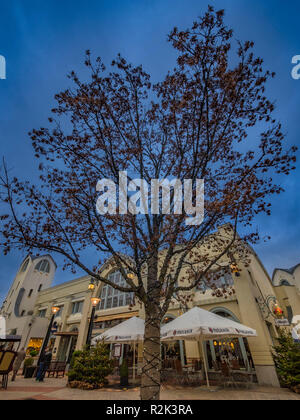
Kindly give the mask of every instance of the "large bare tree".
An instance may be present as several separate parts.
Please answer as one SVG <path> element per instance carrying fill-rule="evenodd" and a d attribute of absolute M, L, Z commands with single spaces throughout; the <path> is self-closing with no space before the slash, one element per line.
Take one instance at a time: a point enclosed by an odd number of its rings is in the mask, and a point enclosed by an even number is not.
<path fill-rule="evenodd" d="M 160 392 L 160 323 L 174 295 L 190 291 L 202 282 L 212 266 L 225 255 L 231 255 L 238 240 L 235 229 L 240 225 L 248 226 L 248 235 L 238 239 L 256 241 L 260 235 L 250 227 L 254 217 L 261 212 L 270 213 L 270 196 L 283 190 L 271 179 L 276 174 L 288 175 L 293 166 L 296 148 L 284 151 L 284 136 L 279 122 L 273 117 L 274 105 L 265 95 L 267 80 L 275 75 L 263 69 L 263 60 L 254 55 L 252 42 L 233 42 L 233 32 L 224 25 L 224 11 L 216 11 L 211 7 L 185 32 L 174 28 L 167 38 L 177 53 L 177 63 L 161 82 L 152 84 L 149 76 L 141 66 L 135 67 L 119 56 L 112 62 L 110 73 L 99 58 L 92 60 L 90 52 L 86 53 L 86 65 L 90 72 L 90 79 L 82 81 L 74 71 L 69 76 L 73 86 L 56 95 L 57 107 L 53 109 L 48 128 L 35 129 L 30 133 L 36 158 L 39 162 L 40 182 L 34 185 L 14 178 L 4 163 L 1 175 L 1 198 L 7 207 L 1 217 L 2 246 L 6 255 L 12 248 L 53 252 L 63 255 L 66 267 L 79 267 L 96 281 L 105 283 L 124 292 L 133 292 L 145 307 L 145 334 L 141 391 L 141 399 L 158 399 Z M 99 179 L 110 179 L 118 184 L 120 171 L 127 171 L 129 181 L 139 177 L 150 185 L 152 179 L 192 180 L 194 205 L 197 179 L 205 179 L 205 208 L 203 222 L 199 225 L 186 224 L 187 211 L 174 213 L 174 189 L 171 189 L 171 214 L 134 214 L 118 211 L 114 214 L 98 214 L 96 207 L 97 195 L 96 186 Z M 101 275 L 98 268 L 109 258 L 126 279 L 127 286 L 117 286 Z M 215 237 L 211 244 L 207 244 L 207 235 L 224 223 L 230 223 L 230 235 Z M 88 251 L 98 252 L 99 258 L 93 267 L 86 264 L 83 254 Z M 203 243 L 211 251 L 203 252 Z"/>

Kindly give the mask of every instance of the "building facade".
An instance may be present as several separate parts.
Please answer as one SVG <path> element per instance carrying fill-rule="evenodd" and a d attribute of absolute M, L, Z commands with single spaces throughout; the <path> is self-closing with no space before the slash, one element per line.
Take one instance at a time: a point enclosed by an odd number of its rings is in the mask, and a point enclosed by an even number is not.
<path fill-rule="evenodd" d="M 31 327 L 35 320 L 34 311 L 36 302 L 39 295 L 42 291 L 51 287 L 57 266 L 51 255 L 47 255 L 36 257 L 28 255 L 23 261 L 11 286 L 6 298 L 3 303 L 0 310 L 0 315 L 4 317 L 6 321 L 6 335 L 18 335 L 22 336 L 21 347 L 27 345 Z"/>
<path fill-rule="evenodd" d="M 289 269 L 278 268 L 273 271 L 272 281 L 277 298 L 281 307 L 283 308 L 289 322 L 291 323 L 293 319 L 298 319 L 300 323 L 300 264 L 298 264 L 293 267 Z"/>
<path fill-rule="evenodd" d="M 289 319 L 293 315 L 300 314 L 300 298 L 297 280 L 292 283 L 291 279 L 283 278 L 279 272 L 274 275 L 272 281 L 255 252 L 250 248 L 250 256 L 247 264 L 237 260 L 238 270 L 232 270 L 229 258 L 224 256 L 213 269 L 211 274 L 217 278 L 220 286 L 234 288 L 235 294 L 219 297 L 209 286 L 196 288 L 190 292 L 190 300 L 185 307 L 174 297 L 162 322 L 168 322 L 192 307 L 196 306 L 234 320 L 255 329 L 258 336 L 246 339 L 220 340 L 209 340 L 204 347 L 204 355 L 196 342 L 179 341 L 166 345 L 162 343 L 162 358 L 174 357 L 179 359 L 183 364 L 190 363 L 195 359 L 207 358 L 210 374 L 213 375 L 223 350 L 229 347 L 235 357 L 238 368 L 247 371 L 254 371 L 259 384 L 275 386 L 279 386 L 272 355 L 272 349 L 282 325 L 282 320 Z M 82 349 L 86 343 L 89 323 L 92 310 L 91 297 L 97 297 L 101 299 L 95 313 L 92 335 L 95 336 L 133 316 L 144 318 L 144 309 L 131 293 L 123 293 L 103 283 L 90 290 L 90 278 L 86 276 L 50 288 L 50 282 L 37 293 L 30 325 L 20 325 L 19 333 L 23 331 L 22 342 L 28 347 L 33 347 L 39 350 L 45 337 L 51 314 L 51 308 L 55 306 L 61 308 L 55 317 L 50 341 L 54 358 L 61 361 L 70 362 L 74 349 Z M 108 263 L 101 268 L 101 275 L 108 278 L 112 282 L 121 285 L 124 280 L 118 270 Z M 129 345 L 111 345 L 111 355 L 115 358 L 117 363 L 121 363 L 123 356 L 132 357 L 132 350 Z M 138 362 L 142 361 L 143 348 L 141 344 L 137 350 Z M 28 260 L 33 268 L 31 272 L 35 276 L 34 267 L 43 257 L 36 261 Z M 298 267 L 293 270 L 292 276 L 298 275 Z M 283 311 L 278 322 L 278 307 Z M 20 310 L 25 310 L 25 299 L 23 305 L 19 305 Z M 14 324 L 11 319 L 8 324 L 12 329 Z M 33 283 L 39 284 L 40 278 Z M 288 284 L 281 280 L 288 280 Z M 9 307 L 6 301 L 5 308 Z"/>

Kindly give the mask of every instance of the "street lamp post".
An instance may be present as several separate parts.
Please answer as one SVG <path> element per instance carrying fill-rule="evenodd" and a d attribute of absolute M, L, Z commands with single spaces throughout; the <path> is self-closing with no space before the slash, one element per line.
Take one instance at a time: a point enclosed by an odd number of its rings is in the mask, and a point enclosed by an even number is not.
<path fill-rule="evenodd" d="M 40 365 L 40 361 L 47 347 L 48 343 L 50 337 L 53 324 L 55 316 L 59 311 L 60 309 L 59 307 L 53 306 L 51 309 L 52 315 L 48 328 L 44 341 L 42 347 L 38 361 L 38 366 Z"/>
<path fill-rule="evenodd" d="M 86 343 L 87 347 L 90 348 L 91 342 L 92 333 L 94 320 L 96 308 L 99 303 L 101 299 L 99 298 L 93 297 L 92 299 L 91 297 L 92 309 L 91 317 L 90 319 L 88 331 Z"/>

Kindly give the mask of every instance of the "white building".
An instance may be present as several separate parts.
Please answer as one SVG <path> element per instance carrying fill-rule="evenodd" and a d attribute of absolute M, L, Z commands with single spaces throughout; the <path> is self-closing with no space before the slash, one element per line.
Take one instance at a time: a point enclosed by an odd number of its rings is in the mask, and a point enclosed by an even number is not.
<path fill-rule="evenodd" d="M 29 255 L 24 259 L 21 265 L 0 310 L 0 315 L 6 319 L 6 334 L 11 335 L 18 335 L 22 336 L 21 346 L 26 344 L 32 326 L 35 321 L 34 310 L 37 298 L 42 290 L 49 288 L 52 284 L 55 273 L 57 267 L 55 262 L 51 256 L 47 255 L 36 257 Z M 41 324 L 43 330 L 47 327 Z M 39 321 L 45 324 L 45 320 Z"/>

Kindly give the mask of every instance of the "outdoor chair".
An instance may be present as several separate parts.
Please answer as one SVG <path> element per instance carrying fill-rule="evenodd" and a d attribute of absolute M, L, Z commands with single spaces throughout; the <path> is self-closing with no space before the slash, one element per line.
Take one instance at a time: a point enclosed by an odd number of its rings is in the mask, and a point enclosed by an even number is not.
<path fill-rule="evenodd" d="M 222 384 L 224 387 L 224 389 L 226 385 L 230 385 L 235 386 L 235 383 L 232 372 L 227 363 L 223 362 L 222 361 L 220 368 L 221 366 L 221 374 Z"/>
<path fill-rule="evenodd" d="M 49 377 L 54 377 L 58 378 L 59 376 L 64 377 L 65 372 L 66 368 L 66 362 L 52 361 L 54 362 L 51 362 L 47 370 L 48 376 Z"/>
<path fill-rule="evenodd" d="M 254 372 L 252 371 L 244 371 L 240 370 L 240 371 L 233 372 L 233 374 L 235 382 L 236 385 L 243 386 L 247 387 L 248 389 L 252 387 L 254 384 Z"/>
<path fill-rule="evenodd" d="M 12 371 L 14 362 L 17 355 L 17 353 L 13 351 L 4 351 L 0 357 L 0 375 L 2 375 L 2 388 L 7 389 L 8 380 L 8 376 L 11 371 Z"/>
<path fill-rule="evenodd" d="M 233 370 L 240 370 L 240 365 L 238 360 L 234 359 L 230 361 L 230 363 Z"/>

